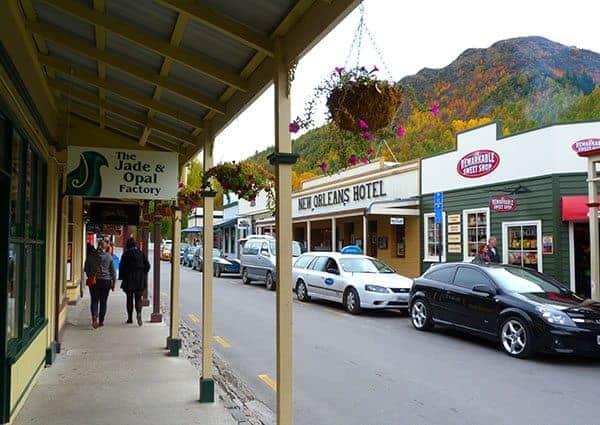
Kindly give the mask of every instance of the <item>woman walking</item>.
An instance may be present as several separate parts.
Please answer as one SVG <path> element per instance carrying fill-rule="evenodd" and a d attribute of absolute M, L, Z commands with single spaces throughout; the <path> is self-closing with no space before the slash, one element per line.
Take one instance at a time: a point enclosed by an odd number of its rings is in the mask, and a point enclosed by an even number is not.
<path fill-rule="evenodd" d="M 131 237 L 126 244 L 126 252 L 121 256 L 119 271 L 119 279 L 122 280 L 121 287 L 126 294 L 127 298 L 126 306 L 128 317 L 127 323 L 133 323 L 132 319 L 134 303 L 135 300 L 135 306 L 138 326 L 142 326 L 142 295 L 147 286 L 146 276 L 150 269 L 150 265 L 144 254 L 140 251 L 135 240 Z"/>
<path fill-rule="evenodd" d="M 89 288 L 91 300 L 92 327 L 95 329 L 104 325 L 104 321 L 107 309 L 107 301 L 110 290 L 113 289 L 116 281 L 116 273 L 112 257 L 106 251 L 107 245 L 105 241 L 101 241 L 98 246 L 98 249 L 90 253 L 86 259 L 84 268 L 87 278 L 86 282 Z"/>

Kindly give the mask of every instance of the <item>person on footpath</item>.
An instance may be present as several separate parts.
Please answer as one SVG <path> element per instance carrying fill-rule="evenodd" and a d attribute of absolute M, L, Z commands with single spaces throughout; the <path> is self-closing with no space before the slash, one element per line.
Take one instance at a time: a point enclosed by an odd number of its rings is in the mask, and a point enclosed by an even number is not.
<path fill-rule="evenodd" d="M 92 326 L 94 329 L 104 326 L 104 321 L 107 309 L 107 302 L 110 290 L 113 290 L 116 282 L 116 272 L 112 257 L 106 251 L 107 245 L 105 241 L 101 241 L 98 246 L 98 249 L 90 253 L 86 259 L 84 268 L 87 278 L 86 283 L 89 287 L 91 303 Z"/>
<path fill-rule="evenodd" d="M 491 236 L 488 242 L 488 252 L 489 262 L 494 263 L 500 263 L 500 257 L 497 248 L 497 239 L 495 236 Z"/>
<path fill-rule="evenodd" d="M 126 294 L 127 298 L 126 305 L 128 318 L 126 323 L 133 323 L 132 319 L 134 303 L 136 312 L 138 326 L 142 326 L 142 296 L 147 286 L 146 276 L 150 269 L 150 265 L 144 254 L 140 251 L 135 240 L 131 237 L 126 243 L 126 252 L 121 256 L 119 271 L 119 278 L 122 282 L 121 287 Z"/>

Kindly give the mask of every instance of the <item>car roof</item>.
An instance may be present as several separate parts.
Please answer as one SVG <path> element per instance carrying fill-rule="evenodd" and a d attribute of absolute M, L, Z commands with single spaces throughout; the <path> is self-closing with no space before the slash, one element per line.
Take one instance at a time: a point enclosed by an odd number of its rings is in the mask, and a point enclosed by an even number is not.
<path fill-rule="evenodd" d="M 326 256 L 338 259 L 347 258 L 367 258 L 372 259 L 373 257 L 368 256 L 360 254 L 344 254 L 339 252 L 317 251 L 311 251 L 303 253 L 302 252 L 303 257 L 305 255 L 320 256 Z"/>

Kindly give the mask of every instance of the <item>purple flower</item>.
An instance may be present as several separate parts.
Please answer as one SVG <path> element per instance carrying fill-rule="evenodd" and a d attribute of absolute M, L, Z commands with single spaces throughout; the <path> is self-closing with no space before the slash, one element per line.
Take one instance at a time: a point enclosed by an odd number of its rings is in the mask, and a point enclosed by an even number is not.
<path fill-rule="evenodd" d="M 365 157 L 361 158 L 360 162 L 363 164 L 367 164 L 369 163 L 369 159 Z"/>
<path fill-rule="evenodd" d="M 299 123 L 295 120 L 295 121 L 290 122 L 288 128 L 290 133 L 296 133 L 299 131 L 300 127 Z"/>
<path fill-rule="evenodd" d="M 367 130 L 369 128 L 367 122 L 362 119 L 359 119 L 358 123 L 361 130 Z"/>
<path fill-rule="evenodd" d="M 355 166 L 357 163 L 357 158 L 355 154 L 352 154 L 349 159 L 348 161 L 350 165 Z"/>
<path fill-rule="evenodd" d="M 437 117 L 439 114 L 439 105 L 435 102 L 434 102 L 431 107 L 430 110 L 435 117 Z"/>
<path fill-rule="evenodd" d="M 405 134 L 405 129 L 401 126 L 399 126 L 396 131 L 396 134 L 399 138 L 404 136 Z"/>
<path fill-rule="evenodd" d="M 328 165 L 326 161 L 323 161 L 320 165 L 321 170 L 324 172 L 327 170 Z"/>
<path fill-rule="evenodd" d="M 343 73 L 345 70 L 345 68 L 343 67 L 335 67 L 335 72 L 337 72 L 339 74 Z"/>
<path fill-rule="evenodd" d="M 370 141 L 374 138 L 373 137 L 368 131 L 366 131 L 362 133 L 362 136 L 365 140 Z"/>
<path fill-rule="evenodd" d="M 373 155 L 375 152 L 375 150 L 371 147 L 370 146 L 367 152 L 368 155 Z"/>
<path fill-rule="evenodd" d="M 379 69 L 375 64 L 370 72 L 373 73 L 379 71 Z"/>

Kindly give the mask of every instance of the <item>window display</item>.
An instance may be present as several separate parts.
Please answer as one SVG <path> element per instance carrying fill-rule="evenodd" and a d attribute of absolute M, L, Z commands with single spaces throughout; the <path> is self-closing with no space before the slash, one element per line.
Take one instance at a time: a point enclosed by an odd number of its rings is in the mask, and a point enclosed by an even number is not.
<path fill-rule="evenodd" d="M 479 210 L 464 211 L 464 217 L 466 248 L 465 256 L 469 259 L 476 257 L 487 244 L 489 236 L 488 213 L 488 209 L 483 209 Z"/>
<path fill-rule="evenodd" d="M 435 223 L 435 214 L 425 214 L 424 216 L 426 225 L 425 228 L 425 256 L 427 261 L 439 261 L 440 253 L 443 261 L 445 261 L 444 242 L 443 232 L 440 236 L 440 226 Z M 440 252 L 440 237 L 442 243 Z M 443 223 L 441 227 L 445 228 L 445 223 Z"/>
<path fill-rule="evenodd" d="M 530 268 L 541 271 L 540 258 L 540 242 L 538 239 L 538 224 L 509 224 L 505 226 L 505 239 L 507 246 L 507 252 L 508 254 L 507 263 L 513 265 Z"/>

